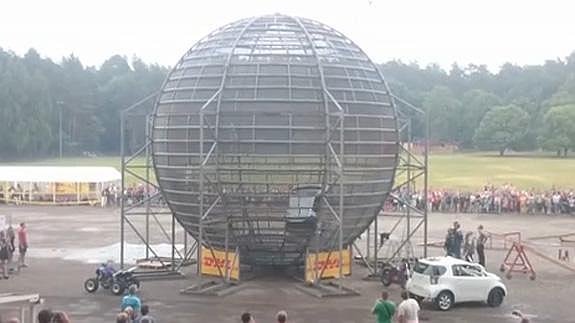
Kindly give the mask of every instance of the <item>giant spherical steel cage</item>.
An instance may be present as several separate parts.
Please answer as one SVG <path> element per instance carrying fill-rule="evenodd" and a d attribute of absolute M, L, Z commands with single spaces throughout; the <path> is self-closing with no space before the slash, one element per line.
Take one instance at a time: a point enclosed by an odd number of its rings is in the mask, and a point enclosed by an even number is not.
<path fill-rule="evenodd" d="M 392 187 L 399 153 L 399 135 L 395 104 L 385 80 L 375 65 L 359 47 L 334 29 L 312 20 L 276 14 L 237 21 L 214 31 L 194 45 L 180 60 L 165 80 L 154 109 L 152 131 L 152 154 L 155 172 L 162 193 L 174 215 L 185 230 L 208 247 L 239 249 L 242 263 L 261 265 L 294 265 L 304 263 L 306 250 L 329 250 L 348 245 L 366 229 L 380 211 L 384 201 Z"/>

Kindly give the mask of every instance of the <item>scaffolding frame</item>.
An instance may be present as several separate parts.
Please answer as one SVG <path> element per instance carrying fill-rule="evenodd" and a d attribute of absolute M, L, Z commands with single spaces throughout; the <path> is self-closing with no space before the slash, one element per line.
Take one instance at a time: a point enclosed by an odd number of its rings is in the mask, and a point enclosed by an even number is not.
<path fill-rule="evenodd" d="M 423 229 L 423 258 L 428 256 L 428 215 L 429 211 L 428 196 L 428 180 L 429 170 L 428 165 L 430 132 L 429 117 L 429 111 L 425 111 L 397 96 L 391 94 L 397 104 L 398 119 L 400 136 L 400 152 L 396 170 L 394 186 L 388 197 L 388 201 L 393 201 L 402 206 L 400 212 L 387 212 L 384 208 L 379 214 L 385 217 L 397 217 L 398 219 L 391 225 L 389 230 L 380 235 L 379 230 L 379 215 L 374 218 L 373 225 L 366 229 L 366 252 L 365 256 L 355 242 L 353 246 L 362 262 L 369 269 L 369 277 L 379 278 L 380 274 L 379 270 L 383 262 L 395 262 L 404 248 L 411 248 L 411 241 L 414 235 Z M 424 143 L 423 156 L 417 156 L 413 148 L 413 121 L 418 117 L 424 117 Z M 405 223 L 405 230 L 398 245 L 394 246 L 390 256 L 386 259 L 379 257 L 380 252 L 385 244 L 383 238 L 387 238 L 397 230 L 404 221 Z M 423 208 L 412 205 L 413 201 L 412 197 L 417 182 L 422 179 L 422 200 Z M 414 258 L 412 254 L 408 261 L 412 262 Z M 402 191 L 404 190 L 403 194 L 397 194 Z M 407 250 L 408 254 L 413 251 Z"/>
<path fill-rule="evenodd" d="M 145 244 L 145 261 L 159 262 L 155 270 L 137 272 L 140 278 L 154 279 L 164 277 L 171 277 L 173 273 L 179 275 L 182 267 L 192 262 L 195 251 L 198 247 L 197 240 L 191 239 L 185 230 L 182 239 L 184 246 L 182 251 L 177 249 L 176 226 L 176 219 L 162 200 L 161 192 L 152 174 L 153 170 L 151 150 L 152 144 L 151 128 L 152 122 L 152 113 L 153 103 L 157 99 L 158 91 L 143 98 L 127 108 L 121 111 L 120 119 L 121 123 L 120 128 L 121 179 L 120 220 L 120 266 L 123 270 L 126 266 L 126 233 L 130 232 L 136 235 L 138 242 Z M 143 198 L 128 205 L 126 193 L 128 176 L 134 178 L 144 187 Z M 130 137 L 130 123 L 137 122 L 136 127 L 145 127 L 144 142 L 132 149 L 127 141 Z M 164 241 L 170 245 L 171 254 L 169 258 L 160 256 L 160 252 L 151 243 L 153 233 L 159 233 Z M 159 219 L 165 219 L 166 215 L 170 217 L 170 224 L 168 229 Z M 144 218 L 144 229 L 139 228 L 136 220 Z"/>

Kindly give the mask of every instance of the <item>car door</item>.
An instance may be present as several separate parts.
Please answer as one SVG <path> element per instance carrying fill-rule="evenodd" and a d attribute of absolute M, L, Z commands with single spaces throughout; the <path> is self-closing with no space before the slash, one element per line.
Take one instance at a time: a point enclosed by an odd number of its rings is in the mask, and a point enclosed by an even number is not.
<path fill-rule="evenodd" d="M 472 296 L 475 298 L 470 301 L 486 301 L 491 285 L 493 278 L 489 277 L 483 268 L 479 266 L 473 266 L 473 268 L 477 274 L 477 283 L 476 285 L 477 293 Z"/>
<path fill-rule="evenodd" d="M 468 284 L 469 282 L 463 274 L 462 270 L 461 265 L 453 265 L 451 269 L 452 269 L 452 274 L 451 283 L 455 297 L 455 302 L 465 302 L 468 297 Z"/>
<path fill-rule="evenodd" d="M 452 269 L 454 281 L 454 290 L 456 297 L 456 302 L 462 302 L 482 300 L 484 293 L 485 277 L 483 277 L 481 272 L 477 272 L 473 266 L 462 264 L 452 265 Z"/>

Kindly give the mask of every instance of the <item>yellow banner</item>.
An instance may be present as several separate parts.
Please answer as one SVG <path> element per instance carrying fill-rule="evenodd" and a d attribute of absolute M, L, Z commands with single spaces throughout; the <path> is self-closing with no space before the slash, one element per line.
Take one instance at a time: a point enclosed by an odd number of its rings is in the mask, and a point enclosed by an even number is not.
<path fill-rule="evenodd" d="M 228 250 L 227 259 L 226 263 L 226 254 L 224 250 L 212 249 L 202 246 L 201 253 L 201 272 L 202 274 L 220 277 L 227 277 L 234 280 L 239 280 L 239 252 L 232 250 Z"/>
<path fill-rule="evenodd" d="M 73 194 L 77 192 L 77 190 L 76 183 L 73 183 L 64 182 L 60 183 L 55 183 L 55 190 L 58 195 L 58 193 Z"/>
<path fill-rule="evenodd" d="M 317 276 L 320 279 L 339 278 L 340 270 L 340 254 L 339 250 L 333 250 L 317 253 L 308 253 L 306 260 L 306 266 L 305 281 L 312 284 Z M 351 267 L 352 257 L 351 250 L 349 247 L 341 252 L 343 259 L 341 263 L 342 269 L 342 273 L 344 276 L 351 275 Z"/>

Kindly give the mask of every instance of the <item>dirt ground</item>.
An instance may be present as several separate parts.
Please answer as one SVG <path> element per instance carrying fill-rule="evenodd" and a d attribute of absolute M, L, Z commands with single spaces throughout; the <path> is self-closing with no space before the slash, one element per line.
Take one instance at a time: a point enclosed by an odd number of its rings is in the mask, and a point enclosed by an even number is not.
<path fill-rule="evenodd" d="M 96 265 L 74 260 L 64 260 L 62 256 L 78 250 L 87 250 L 113 245 L 119 241 L 119 215 L 117 210 L 82 207 L 69 207 L 57 208 L 0 206 L 0 215 L 11 216 L 14 224 L 25 220 L 29 225 L 31 266 L 8 280 L 0 280 L 0 293 L 13 292 L 38 292 L 46 300 L 43 306 L 68 312 L 75 323 L 88 323 L 113 322 L 121 300 L 104 290 L 90 295 L 83 290 L 82 282 L 93 274 Z M 345 279 L 345 285 L 361 292 L 360 296 L 321 299 L 305 294 L 295 287 L 300 283 L 290 278 L 268 274 L 243 283 L 242 290 L 225 297 L 192 296 L 179 294 L 179 290 L 192 284 L 194 278 L 191 273 L 187 279 L 171 281 L 145 281 L 141 290 L 141 296 L 159 322 L 239 322 L 239 315 L 245 310 L 253 312 L 258 322 L 272 322 L 275 313 L 282 309 L 288 311 L 290 322 L 347 323 L 375 322 L 370 310 L 383 287 L 379 282 L 362 280 L 368 272 L 364 267 L 356 265 L 350 278 Z M 572 297 L 575 293 L 575 274 L 530 254 L 531 260 L 537 272 L 537 280 L 531 281 L 523 274 L 515 274 L 511 280 L 505 280 L 510 293 L 500 308 L 490 308 L 482 304 L 462 304 L 447 312 L 439 312 L 426 305 L 421 314 L 423 322 L 518 322 L 510 314 L 514 308 L 531 315 L 532 322 L 572 322 L 575 311 L 572 306 Z M 465 230 L 473 230 L 481 223 L 491 232 L 521 231 L 524 239 L 539 236 L 575 232 L 575 218 L 567 216 L 483 215 L 461 215 L 431 214 L 429 225 L 429 241 L 443 240 L 447 226 L 455 220 L 459 221 Z M 558 238 L 533 242 L 535 247 L 553 258 L 557 258 Z M 503 250 L 487 250 L 487 269 L 498 274 L 498 269 L 505 254 Z M 380 231 L 388 231 L 396 219 L 388 217 L 380 217 Z M 166 241 L 158 230 L 151 229 L 151 242 L 158 243 Z M 393 301 L 399 301 L 400 288 L 393 286 L 389 288 Z M 0 314 L 4 317 L 16 314 L 14 308 L 0 307 Z M 430 256 L 443 253 L 437 248 L 429 248 Z M 134 219 L 135 225 L 143 229 L 143 219 Z M 128 241 L 135 243 L 137 239 L 134 234 L 127 234 Z M 160 217 L 159 222 L 169 224 L 169 219 Z M 570 254 L 575 256 L 575 248 L 570 246 Z M 365 237 L 358 243 L 364 249 Z M 414 240 L 415 245 L 421 240 L 419 234 Z M 183 235 L 180 229 L 178 237 L 180 243 Z M 402 237 L 399 232 L 394 238 Z"/>

